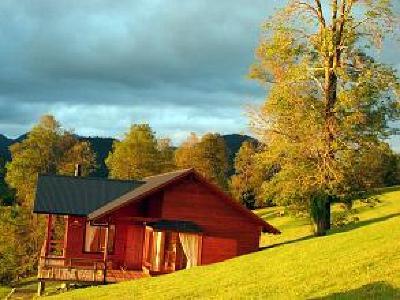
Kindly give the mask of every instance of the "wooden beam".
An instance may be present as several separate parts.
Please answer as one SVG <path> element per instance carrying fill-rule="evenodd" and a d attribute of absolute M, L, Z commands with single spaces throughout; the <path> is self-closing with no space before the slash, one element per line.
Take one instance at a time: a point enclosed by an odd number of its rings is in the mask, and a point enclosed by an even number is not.
<path fill-rule="evenodd" d="M 143 217 L 121 217 L 123 218 L 119 218 L 118 221 L 135 222 L 151 222 L 160 221 L 161 219 L 161 218 Z"/>
<path fill-rule="evenodd" d="M 43 280 L 39 280 L 38 283 L 37 296 L 39 296 L 39 297 L 43 295 L 45 291 L 45 282 Z"/>
<path fill-rule="evenodd" d="M 106 283 L 107 264 L 108 255 L 108 251 L 109 233 L 109 224 L 107 223 L 105 235 L 104 250 L 103 260 L 104 266 L 104 283 Z"/>
<path fill-rule="evenodd" d="M 50 241 L 52 237 L 51 238 L 52 222 L 52 214 L 48 214 L 47 219 L 47 228 L 46 232 L 45 247 L 45 256 L 47 256 L 49 254 L 50 250 Z"/>

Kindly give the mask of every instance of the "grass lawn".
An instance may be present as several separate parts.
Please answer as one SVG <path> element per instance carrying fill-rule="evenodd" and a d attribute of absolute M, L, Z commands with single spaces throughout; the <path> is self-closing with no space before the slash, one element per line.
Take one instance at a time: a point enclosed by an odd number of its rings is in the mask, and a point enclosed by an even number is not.
<path fill-rule="evenodd" d="M 13 288 L 15 288 L 9 299 L 11 300 L 16 299 L 22 300 L 35 299 L 37 292 L 37 277 L 28 277 L 30 278 L 25 278 L 8 286 L 0 286 L 0 299 L 5 299 L 10 293 Z M 46 295 L 53 295 L 59 293 L 59 289 L 61 284 L 60 282 L 46 282 Z"/>
<path fill-rule="evenodd" d="M 213 298 L 227 299 L 234 298 L 311 299 L 400 299 L 400 189 L 387 189 L 378 198 L 382 201 L 374 207 L 361 203 L 356 204 L 356 212 L 359 222 L 337 229 L 333 229 L 328 236 L 316 238 L 310 236 L 310 227 L 307 219 L 295 219 L 289 216 L 279 217 L 276 212 L 278 208 L 260 210 L 257 213 L 282 230 L 283 234 L 279 236 L 266 235 L 262 237 L 262 244 L 269 247 L 256 253 L 239 257 L 225 262 L 207 266 L 197 267 L 172 274 L 111 285 L 77 290 L 55 296 L 54 299 L 160 299 Z M 335 207 L 334 212 L 338 212 L 339 208 Z"/>
<path fill-rule="evenodd" d="M 0 299 L 5 299 L 8 294 L 10 293 L 11 289 L 10 287 L 6 286 L 4 286 L 0 285 Z"/>

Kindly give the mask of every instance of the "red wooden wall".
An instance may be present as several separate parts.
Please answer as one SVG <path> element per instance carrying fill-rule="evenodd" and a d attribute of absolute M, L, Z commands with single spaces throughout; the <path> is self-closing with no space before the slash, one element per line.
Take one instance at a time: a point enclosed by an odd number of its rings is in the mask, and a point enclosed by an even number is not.
<path fill-rule="evenodd" d="M 201 259 L 201 264 L 209 264 L 219 262 L 237 256 L 237 241 L 236 239 L 216 237 L 210 236 L 203 236 L 202 244 Z"/>
<path fill-rule="evenodd" d="M 204 230 L 204 234 L 202 254 L 202 263 L 205 264 L 216 262 L 236 256 L 252 252 L 259 249 L 259 240 L 261 231 L 261 227 L 250 220 L 239 211 L 228 204 L 218 195 L 203 184 L 193 179 L 186 179 L 168 188 L 164 191 L 164 199 L 162 209 L 162 218 L 169 219 L 194 221 Z"/>
<path fill-rule="evenodd" d="M 114 247 L 114 251 L 108 255 L 108 259 L 114 262 L 113 263 L 114 267 L 118 268 L 122 266 L 126 267 L 129 269 L 141 269 L 141 251 L 138 250 L 142 248 L 143 230 L 145 228 L 141 225 L 136 225 L 121 223 L 115 223 L 116 229 Z M 90 253 L 84 252 L 85 227 L 86 217 L 77 217 L 69 216 L 67 223 L 67 233 L 65 237 L 65 258 L 98 259 L 103 259 L 103 253 Z"/>

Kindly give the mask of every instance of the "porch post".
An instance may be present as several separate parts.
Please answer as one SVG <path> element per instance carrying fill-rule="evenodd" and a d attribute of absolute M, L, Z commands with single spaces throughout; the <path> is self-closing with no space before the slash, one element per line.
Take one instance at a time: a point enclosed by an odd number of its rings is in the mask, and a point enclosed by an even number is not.
<path fill-rule="evenodd" d="M 45 256 L 47 256 L 49 254 L 50 250 L 50 245 L 52 226 L 52 214 L 48 214 L 47 221 L 47 229 L 46 233 L 45 248 Z"/>
<path fill-rule="evenodd" d="M 104 252 L 103 258 L 104 266 L 104 278 L 103 280 L 105 284 L 106 282 L 107 264 L 108 254 L 108 250 L 109 232 L 109 223 L 107 223 L 105 235 Z"/>
<path fill-rule="evenodd" d="M 40 280 L 39 282 L 38 280 L 38 283 L 37 296 L 42 296 L 44 294 L 45 290 L 45 281 Z"/>

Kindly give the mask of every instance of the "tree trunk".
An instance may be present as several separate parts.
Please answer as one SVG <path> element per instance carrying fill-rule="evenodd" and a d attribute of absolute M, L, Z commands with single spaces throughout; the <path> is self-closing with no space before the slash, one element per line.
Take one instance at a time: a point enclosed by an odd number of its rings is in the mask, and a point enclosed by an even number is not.
<path fill-rule="evenodd" d="M 328 198 L 326 202 L 325 203 L 325 212 L 324 217 L 325 215 L 325 221 L 324 226 L 325 232 L 331 229 L 331 201 L 332 196 L 328 196 Z"/>
<path fill-rule="evenodd" d="M 337 76 L 332 68 L 337 64 L 333 58 L 329 58 L 326 63 L 325 84 L 325 133 L 326 151 L 324 163 L 325 177 L 325 186 L 329 189 L 331 189 L 334 178 L 334 173 L 333 175 L 335 160 L 335 151 L 334 147 L 336 128 L 336 122 L 337 122 L 334 109 L 337 99 Z M 318 236 L 325 235 L 327 231 L 331 228 L 330 222 L 331 214 L 331 208 L 332 196 L 328 195 L 324 202 L 320 208 L 324 211 L 320 213 L 321 219 L 316 222 L 316 235 Z"/>
<path fill-rule="evenodd" d="M 315 222 L 315 227 L 314 232 L 315 236 L 322 236 L 326 235 L 326 232 L 324 228 L 324 221 L 322 218 L 316 221 Z"/>
<path fill-rule="evenodd" d="M 316 236 L 324 236 L 331 227 L 330 225 L 331 209 L 330 210 L 331 202 L 331 196 L 327 195 L 329 196 L 323 197 L 317 197 L 312 200 L 311 215 L 314 225 L 314 232 Z"/>

